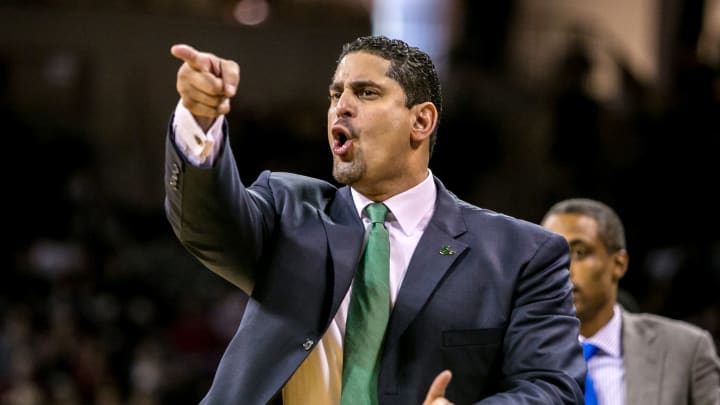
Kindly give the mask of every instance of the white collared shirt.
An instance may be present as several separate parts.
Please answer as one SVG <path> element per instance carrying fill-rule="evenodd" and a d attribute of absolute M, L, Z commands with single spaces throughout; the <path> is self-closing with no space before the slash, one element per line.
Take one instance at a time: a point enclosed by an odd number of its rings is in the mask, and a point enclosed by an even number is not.
<path fill-rule="evenodd" d="M 625 405 L 625 374 L 622 349 L 622 319 L 620 306 L 615 304 L 612 319 L 594 335 L 588 338 L 580 335 L 580 341 L 591 343 L 599 348 L 598 352 L 588 361 L 588 372 L 593 381 L 594 387 L 597 394 L 599 405 Z"/>

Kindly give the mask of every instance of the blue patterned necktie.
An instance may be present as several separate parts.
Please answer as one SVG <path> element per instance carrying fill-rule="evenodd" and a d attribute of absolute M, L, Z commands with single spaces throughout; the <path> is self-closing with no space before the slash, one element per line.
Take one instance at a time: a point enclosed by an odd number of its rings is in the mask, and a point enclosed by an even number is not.
<path fill-rule="evenodd" d="M 363 264 L 358 271 L 353 282 L 351 298 L 348 311 L 344 341 L 341 405 L 373 405 L 378 403 L 377 391 L 379 364 L 382 344 L 390 313 L 389 270 L 390 248 L 388 231 L 384 224 L 388 209 L 384 204 L 375 203 L 364 208 L 370 219 L 371 223 Z"/>
<path fill-rule="evenodd" d="M 598 405 L 598 401 L 596 392 L 588 369 L 586 376 L 585 385 L 585 391 L 584 396 L 586 405 Z M 589 359 L 595 355 L 598 351 L 598 347 L 590 343 L 582 342 L 583 354 L 586 364 L 588 364 Z"/>

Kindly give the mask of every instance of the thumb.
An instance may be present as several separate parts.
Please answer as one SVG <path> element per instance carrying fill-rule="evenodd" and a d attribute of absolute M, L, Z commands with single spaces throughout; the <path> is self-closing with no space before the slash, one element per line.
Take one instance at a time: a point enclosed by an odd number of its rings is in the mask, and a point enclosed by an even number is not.
<path fill-rule="evenodd" d="M 209 72 L 212 67 L 212 61 L 208 54 L 199 52 L 191 46 L 184 44 L 177 44 L 172 46 L 170 51 L 173 56 L 187 63 L 191 67 L 196 70 L 205 72 Z"/>
<path fill-rule="evenodd" d="M 445 370 L 438 374 L 435 378 L 430 387 L 427 394 L 424 404 L 429 404 L 436 399 L 444 397 L 446 389 L 449 384 L 452 377 L 452 374 L 450 370 Z"/>

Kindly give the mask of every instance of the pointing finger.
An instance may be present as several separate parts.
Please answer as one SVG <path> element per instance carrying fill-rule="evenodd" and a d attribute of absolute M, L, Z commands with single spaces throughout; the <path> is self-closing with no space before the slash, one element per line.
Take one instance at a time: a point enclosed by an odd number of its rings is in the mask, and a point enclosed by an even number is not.
<path fill-rule="evenodd" d="M 217 59 L 211 54 L 199 52 L 194 48 L 188 45 L 182 44 L 176 44 L 171 47 L 171 54 L 186 63 L 194 69 L 203 72 L 213 72 L 213 59 Z"/>

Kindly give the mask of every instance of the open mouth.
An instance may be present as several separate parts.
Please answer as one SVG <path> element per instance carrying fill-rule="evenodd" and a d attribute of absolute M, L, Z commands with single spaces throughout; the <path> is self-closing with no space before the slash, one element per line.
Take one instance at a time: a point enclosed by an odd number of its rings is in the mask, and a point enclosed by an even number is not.
<path fill-rule="evenodd" d="M 352 143 L 352 138 L 348 130 L 344 127 L 339 125 L 334 125 L 331 132 L 334 140 L 332 147 L 332 151 L 337 155 L 342 155 L 348 152 L 351 147 Z"/>

